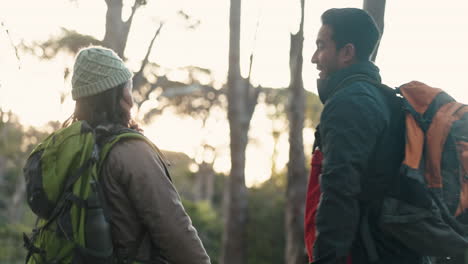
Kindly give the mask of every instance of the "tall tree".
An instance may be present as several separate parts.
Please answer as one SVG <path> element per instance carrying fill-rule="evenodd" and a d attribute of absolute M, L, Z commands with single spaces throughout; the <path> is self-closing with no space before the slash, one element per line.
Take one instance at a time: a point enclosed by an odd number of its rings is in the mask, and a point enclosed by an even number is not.
<path fill-rule="evenodd" d="M 128 19 L 125 22 L 122 17 L 123 4 L 123 0 L 104 0 L 107 6 L 106 21 L 106 28 L 104 37 L 103 41 L 103 45 L 108 47 L 114 50 L 119 56 L 123 58 L 124 53 L 130 29 L 133 19 L 135 13 L 139 7 L 146 4 L 146 0 L 135 0 L 131 10 L 131 13 Z"/>
<path fill-rule="evenodd" d="M 384 18 L 385 12 L 386 0 L 364 0 L 363 5 L 363 9 L 367 11 L 373 18 L 377 24 L 378 27 L 381 33 L 381 35 L 383 35 L 384 29 Z M 370 59 L 374 62 L 376 58 L 379 46 L 379 44 L 378 44 L 375 49 Z"/>
<path fill-rule="evenodd" d="M 305 1 L 301 0 L 301 16 L 299 29 L 296 34 L 291 34 L 290 45 L 290 65 L 291 79 L 289 89 L 290 91 L 288 112 L 289 124 L 289 147 L 290 145 L 287 179 L 285 219 L 286 241 L 285 263 L 296 264 L 300 264 L 307 263 L 307 259 L 304 242 L 304 225 L 303 221 L 304 217 L 306 188 L 307 184 L 307 170 L 305 164 L 305 159 L 303 139 L 303 134 L 305 110 L 305 93 L 303 85 L 302 72 L 303 58 L 302 54 L 303 48 L 304 7 Z"/>
<path fill-rule="evenodd" d="M 247 211 L 248 199 L 245 178 L 246 149 L 248 142 L 248 132 L 251 120 L 257 101 L 260 89 L 252 87 L 248 78 L 242 79 L 240 68 L 240 38 L 241 0 L 230 0 L 230 29 L 228 83 L 227 82 L 228 116 L 230 131 L 231 169 L 227 189 L 225 217 L 225 224 L 223 232 L 223 244 L 221 258 L 221 264 L 240 264 L 246 262 L 246 236 Z"/>

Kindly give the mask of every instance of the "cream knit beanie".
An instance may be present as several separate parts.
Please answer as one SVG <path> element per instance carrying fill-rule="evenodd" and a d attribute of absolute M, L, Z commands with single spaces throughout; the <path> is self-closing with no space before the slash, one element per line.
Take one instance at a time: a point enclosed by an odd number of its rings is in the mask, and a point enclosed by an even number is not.
<path fill-rule="evenodd" d="M 80 98 L 94 95 L 115 87 L 126 82 L 132 78 L 133 74 L 124 64 L 121 58 L 113 51 L 109 49 L 101 47 L 94 46 L 88 48 L 82 49 L 78 54 L 76 58 L 73 70 L 72 83 L 72 98 L 75 100 Z"/>

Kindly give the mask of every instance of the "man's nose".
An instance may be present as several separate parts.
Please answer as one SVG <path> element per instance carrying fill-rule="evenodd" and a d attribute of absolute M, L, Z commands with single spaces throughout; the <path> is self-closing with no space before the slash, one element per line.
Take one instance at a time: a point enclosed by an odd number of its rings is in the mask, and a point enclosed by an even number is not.
<path fill-rule="evenodd" d="M 311 59 L 311 63 L 316 64 L 317 62 L 317 54 L 316 53 L 318 52 L 314 52 L 314 53 Z"/>

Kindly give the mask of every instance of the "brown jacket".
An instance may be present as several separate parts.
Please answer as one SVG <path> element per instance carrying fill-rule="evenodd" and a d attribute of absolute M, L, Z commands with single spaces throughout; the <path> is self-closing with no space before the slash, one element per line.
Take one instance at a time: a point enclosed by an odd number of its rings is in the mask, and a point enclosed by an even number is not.
<path fill-rule="evenodd" d="M 153 263 L 190 264 L 209 264 L 210 260 L 189 217 L 186 213 L 176 190 L 166 173 L 162 162 L 158 155 L 148 143 L 138 139 L 127 139 L 117 143 L 110 152 L 103 166 L 101 178 L 111 217 L 114 248 L 120 252 L 134 248 L 139 248 L 137 258 L 141 260 L 158 259 Z"/>

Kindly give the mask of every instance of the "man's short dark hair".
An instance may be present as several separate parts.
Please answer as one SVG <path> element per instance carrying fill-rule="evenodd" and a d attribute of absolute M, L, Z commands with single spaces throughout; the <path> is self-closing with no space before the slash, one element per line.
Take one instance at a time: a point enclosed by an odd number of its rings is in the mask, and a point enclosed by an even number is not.
<path fill-rule="evenodd" d="M 339 49 L 350 43 L 355 46 L 356 54 L 357 59 L 361 61 L 368 60 L 380 38 L 380 32 L 373 18 L 364 10 L 356 8 L 334 8 L 326 11 L 321 15 L 322 24 L 331 27 L 332 31 L 332 38 L 336 44 L 336 48 Z"/>

